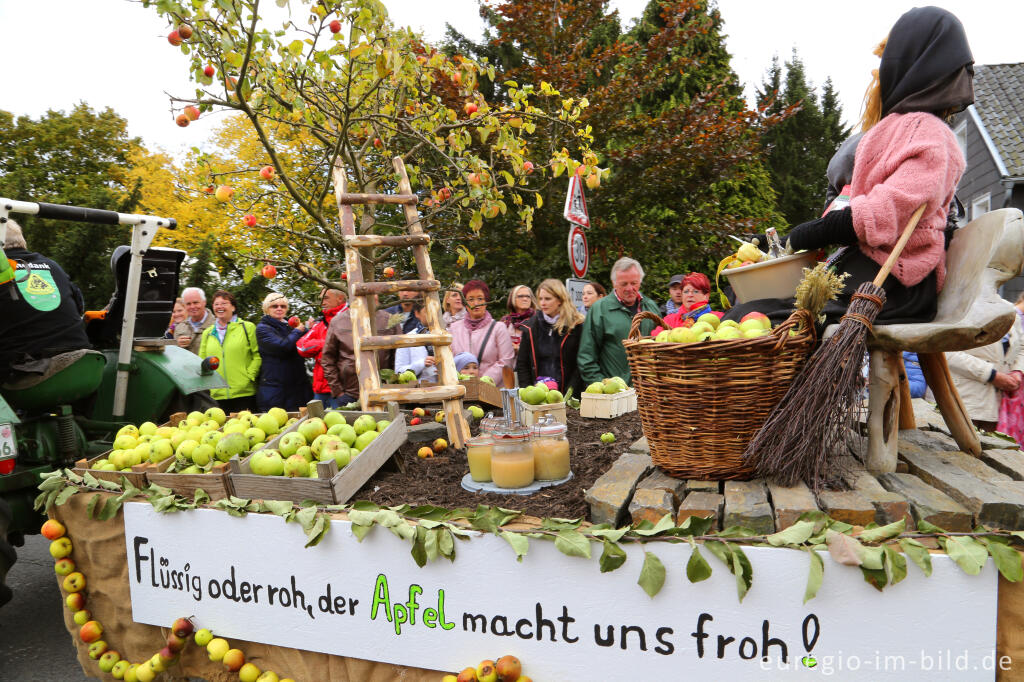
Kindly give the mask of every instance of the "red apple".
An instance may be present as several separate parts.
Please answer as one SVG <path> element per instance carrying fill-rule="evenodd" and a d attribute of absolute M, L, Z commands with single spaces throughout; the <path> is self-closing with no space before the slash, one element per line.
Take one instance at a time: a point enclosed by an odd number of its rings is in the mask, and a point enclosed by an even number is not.
<path fill-rule="evenodd" d="M 274 177 L 275 173 L 275 169 L 271 166 L 268 165 L 261 168 L 260 173 L 261 177 L 266 180 L 270 180 Z"/>
<path fill-rule="evenodd" d="M 469 116 L 478 111 L 478 107 L 476 103 L 472 102 L 465 103 L 464 110 Z"/>
<path fill-rule="evenodd" d="M 234 193 L 234 189 L 232 187 L 225 185 L 221 185 L 215 192 L 215 197 L 218 202 L 224 203 L 229 201 Z"/>
<path fill-rule="evenodd" d="M 162 664 L 166 665 L 172 662 L 177 658 L 179 653 L 171 650 L 170 646 L 164 646 L 157 654 Z"/>
<path fill-rule="evenodd" d="M 292 315 L 288 320 L 289 327 L 295 328 L 299 326 L 300 322 L 300 317 Z"/>
<path fill-rule="evenodd" d="M 601 182 L 599 173 L 595 172 L 587 176 L 586 180 L 586 184 L 589 189 L 595 189 L 599 187 Z"/>
<path fill-rule="evenodd" d="M 251 214 L 246 214 L 243 219 L 244 224 L 249 227 L 253 227 L 257 224 L 257 220 L 256 216 Z"/>
<path fill-rule="evenodd" d="M 376 137 L 375 139 L 374 137 L 373 143 L 374 147 L 378 148 L 382 148 L 383 144 L 380 138 Z"/>
<path fill-rule="evenodd" d="M 335 34 L 340 33 L 342 26 L 340 21 L 335 19 L 330 22 L 328 26 L 330 31 Z"/>
<path fill-rule="evenodd" d="M 184 639 L 190 636 L 194 630 L 194 624 L 189 618 L 178 618 L 173 623 L 171 627 L 172 633 L 179 638 Z"/>
<path fill-rule="evenodd" d="M 191 38 L 193 34 L 193 30 L 192 27 L 186 24 L 182 24 L 176 29 L 179 35 L 183 40 L 187 40 Z"/>
<path fill-rule="evenodd" d="M 190 119 L 184 113 L 178 115 L 175 119 L 176 124 L 180 127 L 187 127 L 190 123 Z"/>
<path fill-rule="evenodd" d="M 438 192 L 438 199 L 443 202 L 448 200 L 451 196 L 451 189 L 448 187 L 442 187 Z"/>
<path fill-rule="evenodd" d="M 263 267 L 261 272 L 264 278 L 271 279 L 275 277 L 277 273 L 276 267 L 271 264 L 267 264 Z"/>
<path fill-rule="evenodd" d="M 394 268 L 389 266 L 389 267 L 384 268 L 383 273 L 384 278 L 393 278 L 395 274 Z"/>
<path fill-rule="evenodd" d="M 341 277 L 342 280 L 347 280 L 347 272 L 342 272 Z"/>
<path fill-rule="evenodd" d="M 85 643 L 91 643 L 99 640 L 102 635 L 103 628 L 99 621 L 91 620 L 82 625 L 79 631 L 79 638 Z"/>
<path fill-rule="evenodd" d="M 209 194 L 213 194 L 215 191 L 215 187 L 211 185 L 208 185 L 204 190 L 205 193 Z"/>
<path fill-rule="evenodd" d="M 167 39 L 170 44 L 174 46 L 178 46 L 181 44 L 182 40 L 180 33 L 176 29 L 168 34 Z"/>
<path fill-rule="evenodd" d="M 213 77 L 215 74 L 215 68 L 211 65 L 207 65 L 204 69 L 204 75 L 207 77 Z"/>
<path fill-rule="evenodd" d="M 421 423 L 421 419 L 419 417 L 415 417 L 409 421 L 410 425 L 418 425 Z"/>
<path fill-rule="evenodd" d="M 530 161 L 524 161 L 523 166 L 523 171 L 528 174 L 532 173 L 534 169 L 534 164 Z"/>
<path fill-rule="evenodd" d="M 452 81 L 455 85 L 459 85 L 461 82 L 461 72 L 457 72 L 452 75 L 451 79 Z"/>
<path fill-rule="evenodd" d="M 66 605 L 73 613 L 83 609 L 86 603 L 86 596 L 84 592 L 76 592 L 68 595 L 66 599 Z"/>
<path fill-rule="evenodd" d="M 188 640 L 177 636 L 173 632 L 168 636 L 165 648 L 170 652 L 175 655 L 179 654 L 184 648 Z"/>
<path fill-rule="evenodd" d="M 225 79 L 225 86 L 228 91 L 234 91 L 237 84 L 237 79 L 233 77 L 228 77 L 230 78 Z"/>
<path fill-rule="evenodd" d="M 56 574 L 62 576 L 66 576 L 75 571 L 76 565 L 74 561 L 68 557 L 64 557 L 55 562 L 54 569 Z"/>
<path fill-rule="evenodd" d="M 243 652 L 238 649 L 230 649 L 223 655 L 222 662 L 227 669 L 232 672 L 236 672 L 245 664 L 245 657 Z"/>
<path fill-rule="evenodd" d="M 515 682 L 520 678 L 522 669 L 520 661 L 515 656 L 507 655 L 498 659 L 495 666 L 499 682 Z"/>
<path fill-rule="evenodd" d="M 467 181 L 472 185 L 476 186 L 480 186 L 482 181 L 480 174 L 473 172 L 475 173 L 470 173 L 467 177 Z"/>
<path fill-rule="evenodd" d="M 190 105 L 184 108 L 183 112 L 186 117 L 191 121 L 195 121 L 200 117 L 200 113 L 199 109 L 194 106 Z"/>
<path fill-rule="evenodd" d="M 416 417 L 422 417 L 426 415 L 425 409 L 421 407 L 417 407 L 412 410 L 412 415 Z"/>
<path fill-rule="evenodd" d="M 55 519 L 49 519 L 41 527 L 40 532 L 45 538 L 52 541 L 65 535 L 66 529 L 64 525 Z"/>

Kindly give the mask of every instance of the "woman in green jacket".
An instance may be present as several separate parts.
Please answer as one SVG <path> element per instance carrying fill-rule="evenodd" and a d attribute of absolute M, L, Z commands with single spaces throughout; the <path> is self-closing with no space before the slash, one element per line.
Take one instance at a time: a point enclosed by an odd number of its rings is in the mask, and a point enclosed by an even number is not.
<path fill-rule="evenodd" d="M 211 389 L 211 396 L 226 413 L 256 409 L 256 389 L 261 363 L 254 323 L 237 319 L 235 297 L 229 291 L 219 290 L 213 296 L 214 323 L 202 333 L 199 356 L 203 358 L 214 356 L 220 361 L 217 370 L 228 384 L 228 389 Z"/>

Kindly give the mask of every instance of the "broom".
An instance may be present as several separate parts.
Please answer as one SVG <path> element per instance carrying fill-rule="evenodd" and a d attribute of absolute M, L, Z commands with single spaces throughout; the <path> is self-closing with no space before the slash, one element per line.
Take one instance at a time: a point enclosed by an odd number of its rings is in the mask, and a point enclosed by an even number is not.
<path fill-rule="evenodd" d="M 861 284 L 851 301 L 837 331 L 815 351 L 760 430 L 748 444 L 744 456 L 758 477 L 771 478 L 788 487 L 804 480 L 816 493 L 827 484 L 839 482 L 842 473 L 834 456 L 852 419 L 854 404 L 859 392 L 860 373 L 868 333 L 886 298 L 882 285 L 905 246 L 925 209 L 923 204 L 912 215 L 899 240 L 872 282 Z"/>

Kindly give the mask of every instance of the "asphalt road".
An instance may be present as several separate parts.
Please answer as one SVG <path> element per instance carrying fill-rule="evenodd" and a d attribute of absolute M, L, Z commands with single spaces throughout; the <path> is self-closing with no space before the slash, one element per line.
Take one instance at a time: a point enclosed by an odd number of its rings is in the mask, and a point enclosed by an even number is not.
<path fill-rule="evenodd" d="M 24 682 L 47 681 L 76 682 L 93 679 L 84 675 L 77 660 L 73 642 L 64 625 L 62 614 L 63 602 L 53 569 L 53 560 L 48 551 L 49 542 L 39 535 L 27 537 L 24 547 L 16 548 L 18 559 L 6 578 L 14 594 L 13 599 L 0 609 L 0 682 Z"/>

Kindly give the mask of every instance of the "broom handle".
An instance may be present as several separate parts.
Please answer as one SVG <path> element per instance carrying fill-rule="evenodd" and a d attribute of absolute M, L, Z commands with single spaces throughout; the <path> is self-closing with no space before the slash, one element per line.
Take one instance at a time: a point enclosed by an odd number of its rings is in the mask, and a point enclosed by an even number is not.
<path fill-rule="evenodd" d="M 872 283 L 876 288 L 881 287 L 904 248 L 917 225 L 927 205 L 923 203 L 914 213 L 909 220 L 900 237 L 890 254 Z"/>

